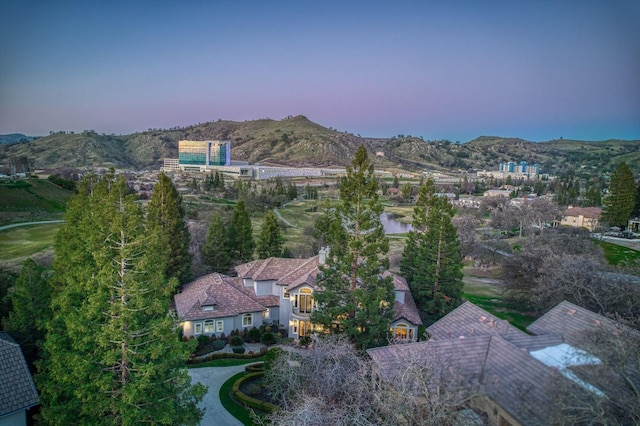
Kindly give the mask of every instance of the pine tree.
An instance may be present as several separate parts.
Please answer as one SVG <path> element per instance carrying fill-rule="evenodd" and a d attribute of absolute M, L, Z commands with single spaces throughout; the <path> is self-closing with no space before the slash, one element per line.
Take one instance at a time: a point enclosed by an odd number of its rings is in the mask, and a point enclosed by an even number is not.
<path fill-rule="evenodd" d="M 99 180 L 92 175 L 80 185 L 78 194 L 69 201 L 65 224 L 56 236 L 55 247 L 54 276 L 57 284 L 52 300 L 53 317 L 48 323 L 43 358 L 38 364 L 37 383 L 40 391 L 43 421 L 52 424 L 94 424 L 116 425 L 145 423 L 166 424 L 198 424 L 204 412 L 196 407 L 206 391 L 202 385 L 191 386 L 184 364 L 193 345 L 179 341 L 174 321 L 168 313 L 169 301 L 177 281 L 168 286 L 164 271 L 163 241 L 155 226 L 149 226 L 143 211 L 130 194 L 123 178 L 116 179 L 112 172 Z"/>
<path fill-rule="evenodd" d="M 407 280 L 414 298 L 420 310 L 432 315 L 441 316 L 453 309 L 461 302 L 463 284 L 462 279 L 462 262 L 459 241 L 456 228 L 452 225 L 453 209 L 447 197 L 438 197 L 433 195 L 432 182 L 428 182 L 420 190 L 419 199 L 414 210 L 414 229 L 410 234 L 408 243 L 404 250 L 401 262 L 401 271 Z"/>
<path fill-rule="evenodd" d="M 258 238 L 256 249 L 258 257 L 262 259 L 273 257 L 279 257 L 282 255 L 283 251 L 284 238 L 282 237 L 280 227 L 278 226 L 277 219 L 273 211 L 269 210 L 265 216 L 264 225 Z"/>
<path fill-rule="evenodd" d="M 253 255 L 255 247 L 255 243 L 253 239 L 253 234 L 251 221 L 245 208 L 245 202 L 241 199 L 236 205 L 233 211 L 231 222 L 229 228 L 230 254 L 233 265 L 245 263 L 253 259 Z"/>
<path fill-rule="evenodd" d="M 192 256 L 189 252 L 190 242 L 190 233 L 184 220 L 185 214 L 181 196 L 177 191 L 170 178 L 165 173 L 159 173 L 158 182 L 154 185 L 152 196 L 148 206 L 148 214 L 149 224 L 153 227 L 158 226 L 158 232 L 163 239 L 165 248 L 164 253 L 167 257 L 166 261 L 165 276 L 169 278 L 176 277 L 181 285 L 191 280 L 191 264 Z"/>
<path fill-rule="evenodd" d="M 609 186 L 609 196 L 604 199 L 605 208 L 603 212 L 603 220 L 612 226 L 626 227 L 635 207 L 636 188 L 632 172 L 625 162 L 622 162 L 612 174 Z"/>
<path fill-rule="evenodd" d="M 229 222 L 220 212 L 216 212 L 213 216 L 209 226 L 207 237 L 202 253 L 203 257 L 202 259 L 204 264 L 211 266 L 213 271 L 229 275 L 231 267 L 231 260 L 229 234 Z"/>
<path fill-rule="evenodd" d="M 390 277 L 382 278 L 382 273 L 389 265 L 387 254 L 389 247 L 380 218 L 383 208 L 377 196 L 378 185 L 374 175 L 374 168 L 369 159 L 365 148 L 361 146 L 357 151 L 351 166 L 347 166 L 347 176 L 340 182 L 340 202 L 336 208 L 327 214 L 332 216 L 328 238 L 330 252 L 317 283 L 319 288 L 314 295 L 318 305 L 311 317 L 312 322 L 322 326 L 331 333 L 346 333 L 359 348 L 378 346 L 386 343 L 390 323 L 393 317 L 394 289 Z"/>
<path fill-rule="evenodd" d="M 4 329 L 21 345 L 22 351 L 32 371 L 34 371 L 34 363 L 40 356 L 40 348 L 44 340 L 45 332 L 45 323 L 51 315 L 50 305 L 51 299 L 51 290 L 47 280 L 45 268 L 41 267 L 32 259 L 28 259 L 23 262 L 21 271 L 12 290 L 7 296 L 12 308 L 7 318 L 3 319 L 2 324 Z"/>

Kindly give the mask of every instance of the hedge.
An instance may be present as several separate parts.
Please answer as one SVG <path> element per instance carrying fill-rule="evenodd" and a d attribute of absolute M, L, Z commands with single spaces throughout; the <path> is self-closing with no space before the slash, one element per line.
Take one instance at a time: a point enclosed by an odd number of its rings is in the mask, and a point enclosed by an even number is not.
<path fill-rule="evenodd" d="M 215 352 L 208 355 L 204 357 L 199 358 L 195 358 L 188 360 L 188 364 L 198 364 L 218 359 L 226 359 L 230 358 L 237 359 L 251 359 L 261 357 L 265 355 L 268 351 L 267 348 L 262 348 L 259 352 L 255 353 L 250 353 L 240 354 L 225 352 Z"/>
<path fill-rule="evenodd" d="M 251 408 L 257 409 L 265 412 L 270 413 L 274 412 L 278 407 L 275 405 L 265 401 L 262 401 L 244 394 L 240 389 L 241 384 L 249 380 L 260 377 L 264 377 L 264 371 L 249 373 L 242 377 L 234 383 L 232 388 L 232 392 L 235 398 L 236 398 L 247 406 Z"/>

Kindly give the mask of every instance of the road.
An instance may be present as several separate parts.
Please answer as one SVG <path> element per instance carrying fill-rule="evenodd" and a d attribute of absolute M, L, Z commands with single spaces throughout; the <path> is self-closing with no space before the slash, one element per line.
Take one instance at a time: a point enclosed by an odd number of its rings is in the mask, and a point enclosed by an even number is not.
<path fill-rule="evenodd" d="M 28 222 L 12 224 L 1 226 L 0 227 L 0 231 L 2 231 L 13 228 L 18 227 L 33 225 L 47 224 L 58 223 L 62 223 L 65 221 L 63 220 L 52 220 L 48 221 L 42 221 Z"/>

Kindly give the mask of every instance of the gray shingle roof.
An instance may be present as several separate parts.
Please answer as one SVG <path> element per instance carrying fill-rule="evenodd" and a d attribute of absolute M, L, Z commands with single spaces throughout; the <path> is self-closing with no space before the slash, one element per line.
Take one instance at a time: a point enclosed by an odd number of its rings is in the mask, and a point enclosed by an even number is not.
<path fill-rule="evenodd" d="M 528 332 L 538 335 L 559 334 L 563 336 L 566 342 L 579 347 L 581 338 L 585 331 L 592 330 L 600 328 L 615 333 L 620 326 L 617 322 L 590 311 L 567 301 L 563 301 L 550 310 L 527 327 Z"/>
<path fill-rule="evenodd" d="M 39 400 L 37 391 L 20 347 L 6 332 L 0 332 L 0 417 L 19 411 L 27 409 L 38 404 Z"/>

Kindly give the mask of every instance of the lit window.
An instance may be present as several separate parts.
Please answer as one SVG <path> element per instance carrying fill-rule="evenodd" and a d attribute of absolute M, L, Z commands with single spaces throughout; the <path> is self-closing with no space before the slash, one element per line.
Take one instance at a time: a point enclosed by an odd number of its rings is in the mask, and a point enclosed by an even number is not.
<path fill-rule="evenodd" d="M 242 323 L 243 327 L 253 326 L 253 315 L 251 314 L 244 314 L 242 318 Z"/>
<path fill-rule="evenodd" d="M 214 331 L 214 321 L 212 320 L 208 320 L 204 322 L 204 333 L 213 333 Z"/>
<path fill-rule="evenodd" d="M 201 334 L 202 332 L 202 323 L 195 323 L 194 326 L 194 334 Z"/>
<path fill-rule="evenodd" d="M 270 316 L 270 310 L 271 309 L 267 308 L 262 312 L 262 318 L 264 319 L 268 319 Z"/>

